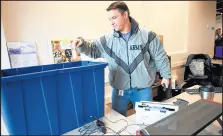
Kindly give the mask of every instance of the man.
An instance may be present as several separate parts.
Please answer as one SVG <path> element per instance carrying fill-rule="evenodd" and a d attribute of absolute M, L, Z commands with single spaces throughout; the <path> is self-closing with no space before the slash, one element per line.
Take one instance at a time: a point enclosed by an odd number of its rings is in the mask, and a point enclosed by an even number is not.
<path fill-rule="evenodd" d="M 53 44 L 53 50 L 54 62 L 56 63 L 60 63 L 64 61 L 65 57 L 63 51 L 61 49 L 60 45 L 60 41 L 55 41 L 51 44 Z"/>
<path fill-rule="evenodd" d="M 221 29 L 222 28 L 218 28 L 217 30 L 216 28 L 215 35 L 215 40 L 220 40 L 222 38 Z"/>
<path fill-rule="evenodd" d="M 157 38 L 155 33 L 140 29 L 138 24 L 130 15 L 129 9 L 125 3 L 119 1 L 111 4 L 107 9 L 109 15 L 109 19 L 114 29 L 114 31 L 110 33 L 91 43 L 87 42 L 87 41 L 80 37 L 75 41 L 73 42 L 72 46 L 73 50 L 75 47 L 81 52 L 92 58 L 105 58 L 108 60 L 109 74 L 109 78 L 110 84 L 113 88 L 112 93 L 112 108 L 120 113 L 125 116 L 128 108 L 128 104 L 131 102 L 134 106 L 136 101 L 140 101 L 142 100 L 147 101 L 152 100 L 151 96 L 152 91 L 151 87 L 154 82 L 155 76 L 157 69 L 160 70 L 161 76 L 163 77 L 162 84 L 165 84 L 168 88 L 169 84 L 169 78 L 171 77 L 170 66 L 169 60 L 163 48 L 161 41 Z"/>
<path fill-rule="evenodd" d="M 214 54 L 213 59 L 219 59 L 223 58 L 222 49 L 223 44 L 223 40 L 221 30 L 221 28 L 217 28 L 219 29 L 216 29 L 215 34 L 215 39 Z"/>

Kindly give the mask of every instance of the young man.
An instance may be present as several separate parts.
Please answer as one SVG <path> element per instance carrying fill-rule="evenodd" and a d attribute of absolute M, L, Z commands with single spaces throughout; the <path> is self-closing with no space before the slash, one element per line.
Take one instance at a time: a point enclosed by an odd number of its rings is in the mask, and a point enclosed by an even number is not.
<path fill-rule="evenodd" d="M 98 40 L 91 43 L 87 42 L 81 37 L 72 43 L 72 49 L 76 48 L 81 52 L 92 58 L 105 58 L 108 60 L 109 74 L 109 78 L 110 84 L 113 88 L 112 93 L 112 108 L 120 113 L 125 116 L 127 111 L 129 102 L 131 101 L 134 107 L 136 101 L 140 101 L 143 100 L 147 101 L 152 100 L 152 91 L 151 87 L 155 79 L 156 71 L 159 70 L 163 78 L 162 83 L 169 87 L 169 80 L 171 76 L 170 65 L 169 60 L 163 48 L 161 41 L 157 38 L 156 34 L 150 31 L 150 32 L 140 28 L 138 24 L 130 15 L 129 9 L 125 3 L 119 1 L 111 4 L 107 9 L 109 15 L 109 19 L 114 29 L 114 31 L 109 34 L 105 35 Z"/>

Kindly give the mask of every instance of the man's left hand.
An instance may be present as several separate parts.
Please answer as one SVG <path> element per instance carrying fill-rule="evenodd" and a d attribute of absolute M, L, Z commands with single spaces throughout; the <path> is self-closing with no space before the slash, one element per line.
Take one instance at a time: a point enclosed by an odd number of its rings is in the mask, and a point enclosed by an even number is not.
<path fill-rule="evenodd" d="M 165 84 L 166 88 L 168 88 L 170 83 L 170 79 L 167 79 L 163 78 L 161 82 L 161 85 Z"/>

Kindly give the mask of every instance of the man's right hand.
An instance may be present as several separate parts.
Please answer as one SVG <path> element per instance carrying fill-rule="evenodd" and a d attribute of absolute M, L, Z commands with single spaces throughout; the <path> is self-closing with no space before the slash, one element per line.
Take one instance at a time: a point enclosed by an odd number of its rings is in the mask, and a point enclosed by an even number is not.
<path fill-rule="evenodd" d="M 81 45 L 82 45 L 83 42 L 81 41 L 83 40 L 77 39 L 73 41 L 71 45 L 72 50 Z"/>

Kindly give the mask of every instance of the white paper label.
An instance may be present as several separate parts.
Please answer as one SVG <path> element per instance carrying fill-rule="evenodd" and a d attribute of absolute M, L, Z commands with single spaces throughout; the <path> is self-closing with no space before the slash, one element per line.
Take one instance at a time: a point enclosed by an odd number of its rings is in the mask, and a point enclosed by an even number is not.
<path fill-rule="evenodd" d="M 124 95 L 124 91 L 123 90 L 119 90 L 119 96 L 123 96 Z"/>

